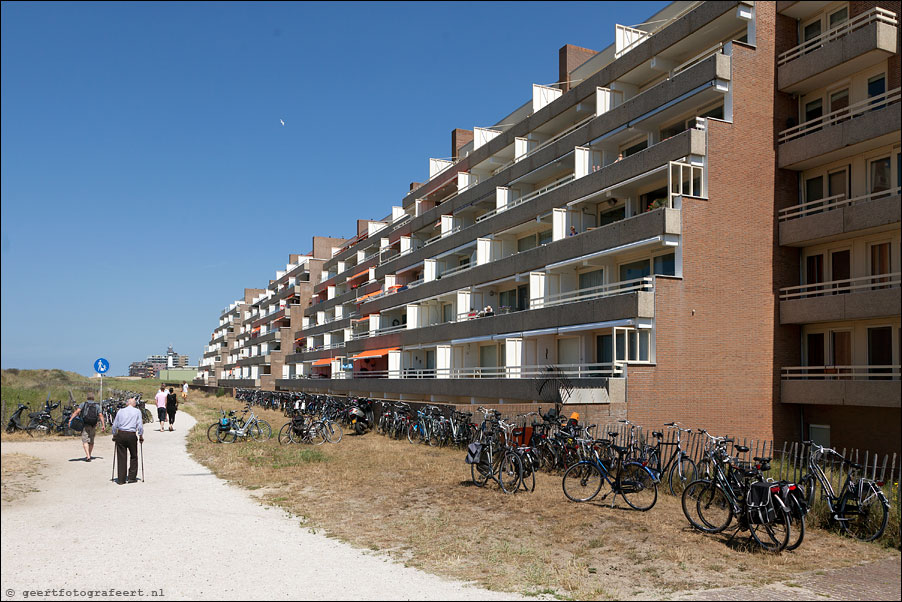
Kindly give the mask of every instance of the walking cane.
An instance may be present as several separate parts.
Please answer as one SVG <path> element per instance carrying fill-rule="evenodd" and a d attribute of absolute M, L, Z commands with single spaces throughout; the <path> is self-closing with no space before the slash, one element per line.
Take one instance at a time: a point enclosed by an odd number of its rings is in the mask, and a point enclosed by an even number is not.
<path fill-rule="evenodd" d="M 113 464 L 112 462 L 113 467 L 111 475 L 111 480 L 112 482 L 115 478 L 116 456 L 117 455 L 116 450 L 116 448 L 115 437 L 113 441 L 114 443 L 114 447 L 112 455 L 113 457 Z"/>
<path fill-rule="evenodd" d="M 142 483 L 146 482 L 145 481 L 144 467 L 143 460 L 143 440 L 139 440 L 139 446 L 141 463 Z"/>

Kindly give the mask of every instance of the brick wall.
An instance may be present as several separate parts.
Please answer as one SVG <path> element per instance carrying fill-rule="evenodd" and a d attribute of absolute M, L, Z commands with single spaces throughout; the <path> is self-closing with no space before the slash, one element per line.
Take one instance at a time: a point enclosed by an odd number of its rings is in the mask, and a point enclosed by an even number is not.
<path fill-rule="evenodd" d="M 793 357 L 794 332 L 778 326 L 778 306 L 775 292 L 785 275 L 797 269 L 797 255 L 779 247 L 775 219 L 776 207 L 796 202 L 791 179 L 776 173 L 775 124 L 775 77 L 776 11 L 773 3 L 757 3 L 757 48 L 733 44 L 734 123 L 708 121 L 708 200 L 686 199 L 682 211 L 683 280 L 658 279 L 656 293 L 656 367 L 629 366 L 627 392 L 629 420 L 652 427 L 674 420 L 715 433 L 733 433 L 752 438 L 781 440 L 795 437 L 797 429 L 792 410 L 779 404 L 780 363 Z"/>
<path fill-rule="evenodd" d="M 572 87 L 570 81 L 570 73 L 585 62 L 597 54 L 597 51 L 592 50 L 568 44 L 559 49 L 559 60 L 558 87 L 565 93 Z"/>
<path fill-rule="evenodd" d="M 473 141 L 474 137 L 473 131 L 459 128 L 457 128 L 451 131 L 451 153 L 452 159 L 456 160 L 458 158 L 460 149 L 467 144 Z"/>

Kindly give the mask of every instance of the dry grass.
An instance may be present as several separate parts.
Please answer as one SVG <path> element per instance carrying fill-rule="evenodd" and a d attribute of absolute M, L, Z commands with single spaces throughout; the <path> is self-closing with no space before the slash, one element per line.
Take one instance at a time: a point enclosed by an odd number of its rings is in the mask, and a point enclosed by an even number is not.
<path fill-rule="evenodd" d="M 3 454 L 0 464 L 0 498 L 4 505 L 20 501 L 30 493 L 38 491 L 34 486 L 41 472 L 45 465 L 42 461 L 35 457 L 19 453 Z"/>
<path fill-rule="evenodd" d="M 280 446 L 276 439 L 263 443 L 210 444 L 205 431 L 226 399 L 196 395 L 189 408 L 200 422 L 189 438 L 189 452 L 220 476 L 254 490 L 263 502 L 282 507 L 300 518 L 303 525 L 366 549 L 383 551 L 406 563 L 443 576 L 474 581 L 490 589 L 584 599 L 669 597 L 675 592 L 745 584 L 752 585 L 787 579 L 799 572 L 850 565 L 899 553 L 818 530 L 810 530 L 801 549 L 773 556 L 754 550 L 743 535 L 727 546 L 728 535 L 709 536 L 691 530 L 677 499 L 663 494 L 650 513 L 633 512 L 622 502 L 571 504 L 562 494 L 560 476 L 538 474 L 535 493 L 507 496 L 495 488 L 480 489 L 472 485 L 463 452 L 410 445 L 371 433 L 359 438 L 346 435 L 339 444 L 316 447 Z M 287 419 L 274 412 L 262 413 L 276 432 Z"/>

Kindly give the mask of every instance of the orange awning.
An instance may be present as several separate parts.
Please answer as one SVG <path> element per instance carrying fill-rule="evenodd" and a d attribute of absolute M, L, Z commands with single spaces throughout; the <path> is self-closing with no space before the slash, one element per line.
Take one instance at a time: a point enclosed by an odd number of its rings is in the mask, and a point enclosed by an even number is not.
<path fill-rule="evenodd" d="M 400 348 L 385 348 L 381 349 L 365 351 L 357 355 L 353 356 L 348 359 L 354 360 L 363 359 L 371 357 L 379 357 L 387 355 L 388 352 L 397 350 Z"/>
<path fill-rule="evenodd" d="M 331 365 L 332 359 L 334 358 L 324 358 L 313 362 L 312 366 L 314 367 Z"/>
<path fill-rule="evenodd" d="M 362 296 L 357 299 L 358 302 L 362 301 L 370 297 L 381 294 L 383 292 L 380 290 L 373 292 Z"/>
<path fill-rule="evenodd" d="M 363 321 L 369 320 L 370 316 L 371 315 L 368 315 L 361 318 L 351 320 L 353 321 L 351 322 L 357 323 Z"/>
<path fill-rule="evenodd" d="M 349 281 L 357 278 L 361 276 L 369 273 L 369 269 L 366 269 L 362 271 L 351 276 L 347 279 Z"/>

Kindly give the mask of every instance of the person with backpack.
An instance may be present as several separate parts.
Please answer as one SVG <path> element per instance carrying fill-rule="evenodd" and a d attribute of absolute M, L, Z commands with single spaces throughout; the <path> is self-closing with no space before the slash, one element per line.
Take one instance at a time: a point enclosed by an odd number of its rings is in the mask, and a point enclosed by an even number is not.
<path fill-rule="evenodd" d="M 90 462 L 92 458 L 97 421 L 101 421 L 102 432 L 105 432 L 105 420 L 99 403 L 95 403 L 93 393 L 88 393 L 85 402 L 81 404 L 75 410 L 70 418 L 68 425 L 71 429 L 74 418 L 81 416 L 83 426 L 81 438 L 86 456 L 85 461 Z"/>

